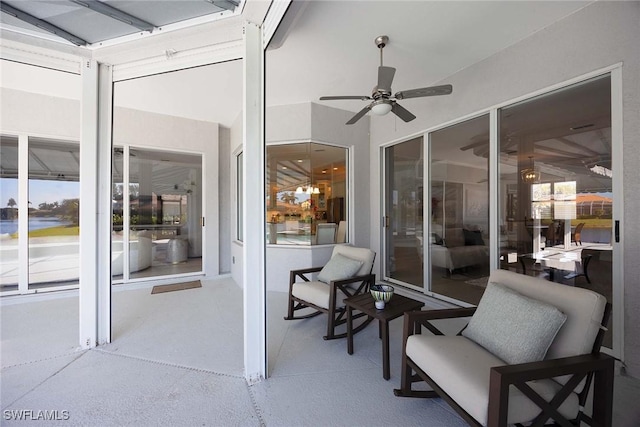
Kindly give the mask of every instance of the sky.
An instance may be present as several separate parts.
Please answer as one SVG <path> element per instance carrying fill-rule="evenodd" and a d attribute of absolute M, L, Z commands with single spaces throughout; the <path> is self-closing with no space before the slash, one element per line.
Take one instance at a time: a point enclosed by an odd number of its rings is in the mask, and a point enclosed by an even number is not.
<path fill-rule="evenodd" d="M 42 203 L 51 203 L 55 201 L 61 202 L 65 199 L 79 198 L 79 182 L 56 181 L 46 180 L 29 180 L 29 200 L 31 203 L 31 207 L 36 208 Z M 4 178 L 0 180 L 0 207 L 7 207 L 9 199 L 12 198 L 18 203 L 18 184 L 17 179 L 10 179 Z"/>

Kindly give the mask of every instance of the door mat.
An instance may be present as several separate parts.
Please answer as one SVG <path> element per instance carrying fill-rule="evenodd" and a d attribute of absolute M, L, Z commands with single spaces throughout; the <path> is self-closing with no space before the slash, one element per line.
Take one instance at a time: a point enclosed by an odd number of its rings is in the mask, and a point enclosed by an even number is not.
<path fill-rule="evenodd" d="M 177 291 L 202 287 L 201 283 L 198 279 L 198 281 L 194 281 L 174 284 L 154 286 L 152 290 L 151 294 L 165 293 L 168 292 Z"/>

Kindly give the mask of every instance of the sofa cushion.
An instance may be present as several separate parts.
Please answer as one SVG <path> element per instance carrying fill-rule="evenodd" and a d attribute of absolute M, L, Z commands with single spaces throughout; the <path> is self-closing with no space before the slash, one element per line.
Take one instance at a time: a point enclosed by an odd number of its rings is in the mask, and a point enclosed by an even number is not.
<path fill-rule="evenodd" d="M 472 340 L 509 364 L 517 364 L 538 361 L 544 358 L 550 346 L 566 319 L 566 315 L 553 306 L 525 296 L 502 285 L 494 283 L 489 283 L 481 299 L 476 311 L 462 335 Z"/>
<path fill-rule="evenodd" d="M 318 274 L 318 280 L 322 282 L 328 283 L 332 281 L 347 279 L 354 276 L 356 272 L 360 269 L 363 264 L 363 261 L 349 258 L 338 253 L 332 256 L 332 257 Z"/>
<path fill-rule="evenodd" d="M 409 336 L 406 345 L 406 354 L 415 363 L 455 401 L 474 418 L 483 425 L 487 425 L 490 371 L 491 367 L 505 365 L 501 360 L 470 340 L 462 336 L 436 336 L 423 334 Z M 509 392 L 508 424 L 529 422 L 540 413 L 540 409 L 515 387 L 511 385 Z M 550 401 L 560 388 L 559 384 L 552 380 L 540 380 L 526 383 L 546 400 Z M 569 419 L 574 419 L 578 411 L 578 396 L 572 392 L 559 408 L 560 413 Z"/>
<path fill-rule="evenodd" d="M 325 309 L 328 309 L 330 296 L 330 286 L 324 282 L 314 281 L 309 282 L 304 282 L 294 283 L 292 289 L 292 295 L 303 300 Z M 348 297 L 339 289 L 337 289 L 336 302 L 336 307 L 343 307 L 344 305 L 343 300 Z"/>

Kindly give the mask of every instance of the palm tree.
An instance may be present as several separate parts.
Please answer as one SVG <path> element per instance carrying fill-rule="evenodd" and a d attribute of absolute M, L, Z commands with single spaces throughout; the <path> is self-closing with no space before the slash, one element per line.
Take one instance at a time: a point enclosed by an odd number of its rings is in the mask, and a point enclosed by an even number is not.
<path fill-rule="evenodd" d="M 9 198 L 7 205 L 8 207 L 12 208 L 16 206 L 17 204 L 14 198 Z"/>

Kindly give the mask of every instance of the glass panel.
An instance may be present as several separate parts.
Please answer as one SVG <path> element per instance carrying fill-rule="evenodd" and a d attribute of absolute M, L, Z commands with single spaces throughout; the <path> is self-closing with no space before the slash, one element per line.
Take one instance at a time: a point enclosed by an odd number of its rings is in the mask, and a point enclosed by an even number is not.
<path fill-rule="evenodd" d="M 612 203 L 613 199 L 611 151 L 611 123 L 610 78 L 608 75 L 577 84 L 500 110 L 500 180 L 501 268 L 508 269 L 569 285 L 590 288 L 612 300 Z M 605 345 L 611 347 L 611 327 L 605 337 Z"/>
<path fill-rule="evenodd" d="M 267 146 L 267 228 L 267 242 L 271 244 L 282 244 L 303 245 L 340 243 L 347 240 L 346 222 L 347 202 L 346 167 L 348 150 L 344 148 L 314 143 L 299 143 Z"/>
<path fill-rule="evenodd" d="M 2 196 L 0 214 L 0 291 L 18 290 L 18 205 L 19 199 L 18 194 L 18 137 L 4 136 L 0 136 L 0 192 Z"/>
<path fill-rule="evenodd" d="M 431 291 L 458 300 L 477 305 L 484 291 L 489 271 L 489 188 L 488 184 L 489 116 L 484 115 L 449 127 L 430 134 L 431 233 L 428 240 L 431 259 Z"/>
<path fill-rule="evenodd" d="M 200 155 L 187 154 L 137 149 L 130 149 L 129 154 L 130 169 L 129 178 L 129 269 L 131 278 L 146 277 L 202 271 L 202 160 Z"/>
<path fill-rule="evenodd" d="M 72 284 L 78 284 L 79 276 L 79 157 L 79 144 L 35 138 L 29 138 L 29 191 L 29 289 Z"/>
<path fill-rule="evenodd" d="M 423 287 L 423 188 L 423 138 L 421 137 L 386 148 L 385 159 L 386 163 L 385 208 L 386 222 L 385 245 L 386 250 L 385 269 L 385 275 L 389 278 L 418 287 Z"/>
<path fill-rule="evenodd" d="M 112 265 L 111 267 L 112 279 L 115 280 L 123 278 L 123 259 L 124 255 L 123 244 L 123 230 L 125 218 L 124 209 L 125 195 L 128 191 L 125 191 L 124 166 L 124 149 L 121 147 L 114 147 L 112 157 L 112 253 Z"/>

